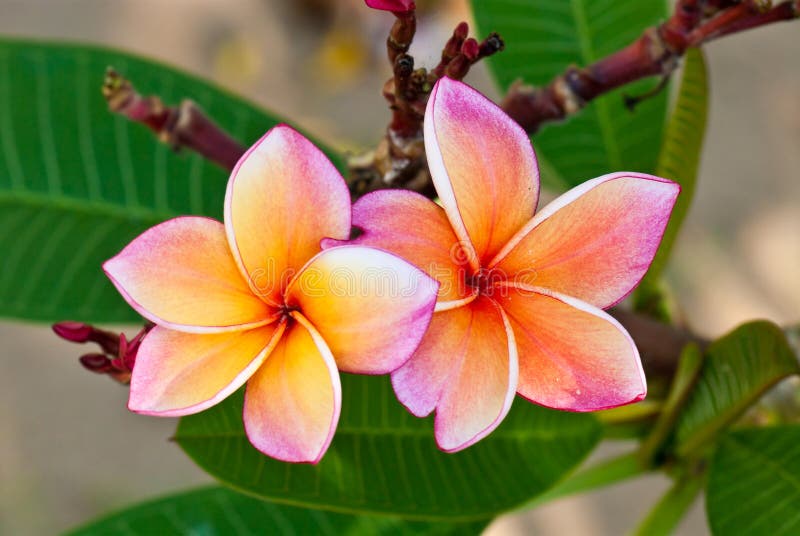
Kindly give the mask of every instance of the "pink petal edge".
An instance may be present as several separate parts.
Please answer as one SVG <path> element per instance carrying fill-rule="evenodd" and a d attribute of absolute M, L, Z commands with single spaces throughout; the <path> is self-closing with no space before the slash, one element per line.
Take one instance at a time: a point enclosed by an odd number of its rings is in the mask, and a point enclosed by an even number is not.
<path fill-rule="evenodd" d="M 367 6 L 373 9 L 393 12 L 398 13 L 403 13 L 411 11 L 415 9 L 415 4 L 413 0 L 364 0 Z"/>
<path fill-rule="evenodd" d="M 506 314 L 501 307 L 492 301 L 502 319 L 507 337 L 509 365 L 508 387 L 504 402 L 500 412 L 496 418 L 484 429 L 470 439 L 457 446 L 449 447 L 442 446 L 439 440 L 439 433 L 444 425 L 438 418 L 438 410 L 434 423 L 434 431 L 436 438 L 438 448 L 444 452 L 451 453 L 457 452 L 465 449 L 475 444 L 486 437 L 494 431 L 506 417 L 509 412 L 517 392 L 517 387 L 519 376 L 519 365 L 515 337 Z"/>
<path fill-rule="evenodd" d="M 535 404 L 553 409 L 577 412 L 590 412 L 611 409 L 643 400 L 647 394 L 647 383 L 638 349 L 632 338 L 625 328 L 613 317 L 603 310 L 592 305 L 572 297 L 557 293 L 545 288 L 515 284 L 509 284 L 508 287 L 516 287 L 525 292 L 531 292 L 553 298 L 580 311 L 590 314 L 606 321 L 618 330 L 628 342 L 633 352 L 633 360 L 640 383 L 637 394 L 626 400 L 589 407 L 573 406 L 555 406 L 546 404 L 541 401 L 532 399 L 519 392 L 517 393 L 523 398 Z"/>
<path fill-rule="evenodd" d="M 336 432 L 341 411 L 341 382 L 334 358 L 321 336 L 311 324 L 303 315 L 293 311 L 291 315 L 302 327 L 306 329 L 317 347 L 329 373 L 333 392 L 333 414 L 330 422 L 328 434 L 319 451 L 315 456 L 309 459 L 302 456 L 279 458 L 283 461 L 294 463 L 306 463 L 315 465 L 319 463 L 327 451 Z M 269 456 L 274 455 L 259 448 L 257 437 L 253 437 L 255 433 L 248 424 L 248 419 L 246 414 L 243 419 L 245 427 L 245 432 L 252 445 L 261 452 Z M 247 406 L 247 392 L 245 392 L 245 409 Z"/>
<path fill-rule="evenodd" d="M 527 134 L 492 101 L 466 84 L 443 77 L 435 84 L 426 108 L 424 124 L 424 141 L 433 183 L 457 237 L 469 248 L 470 264 L 474 270 L 494 256 L 519 228 L 533 217 L 538 200 L 539 178 L 537 159 Z"/>
<path fill-rule="evenodd" d="M 152 313 L 141 304 L 130 294 L 119 280 L 114 267 L 118 261 L 132 248 L 136 248 L 139 240 L 162 227 L 171 223 L 185 220 L 196 219 L 222 224 L 213 218 L 198 216 L 182 216 L 168 220 L 146 230 L 141 233 L 116 255 L 103 263 L 102 268 L 104 272 L 120 294 L 131 307 L 144 318 L 158 325 L 178 331 L 201 334 L 206 333 L 216 333 L 251 329 L 271 324 L 278 318 L 273 314 L 260 321 L 238 324 L 211 326 L 200 326 L 171 322 Z"/>
<path fill-rule="evenodd" d="M 233 212 L 232 208 L 236 178 L 243 166 L 248 160 L 271 135 L 285 136 L 308 144 L 308 149 L 313 152 L 304 164 L 315 162 L 319 164 L 318 157 L 322 155 L 325 166 L 336 172 L 331 174 L 336 178 L 328 187 L 327 198 L 339 197 L 346 202 L 348 209 L 336 211 L 342 218 L 341 229 L 331 229 L 327 232 L 332 235 L 338 231 L 342 233 L 341 240 L 345 240 L 351 226 L 351 209 L 349 189 L 344 179 L 326 155 L 312 142 L 298 131 L 289 125 L 281 123 L 271 128 L 244 153 L 232 171 L 227 184 L 224 205 L 224 223 L 228 240 L 233 256 L 240 271 L 254 293 L 258 296 L 264 295 L 251 277 L 244 260 L 237 241 L 233 221 Z M 315 179 L 319 180 L 329 173 L 318 173 Z M 264 297 L 268 303 L 275 305 L 274 300 Z M 314 210 L 313 203 L 309 200 L 309 209 Z M 321 236 L 320 243 L 321 248 L 321 242 L 329 238 Z M 318 195 L 326 195 L 324 191 L 319 191 Z M 335 197 L 331 192 L 337 190 Z"/>
<path fill-rule="evenodd" d="M 129 401 L 127 406 L 130 411 L 143 415 L 162 417 L 180 417 L 198 413 L 216 405 L 238 390 L 255 372 L 261 365 L 280 340 L 285 330 L 286 324 L 282 322 L 277 328 L 263 350 L 255 356 L 244 370 L 230 383 L 213 397 L 206 401 L 191 406 L 169 410 L 151 410 L 145 409 L 144 401 L 139 400 L 137 385 L 137 375 L 135 365 L 131 380 Z M 157 330 L 164 329 L 156 326 L 144 339 L 138 353 L 142 355 L 147 352 L 146 346 L 148 338 Z"/>
<path fill-rule="evenodd" d="M 647 239 L 650 246 L 648 268 L 654 258 L 667 227 L 669 216 L 680 192 L 681 188 L 679 184 L 668 179 L 638 172 L 615 172 L 598 177 L 585 182 L 564 193 L 544 207 L 522 228 L 509 241 L 488 264 L 489 269 L 501 264 L 520 242 L 524 239 L 537 227 L 560 210 L 601 185 L 617 179 L 631 178 L 662 183 L 674 186 L 675 190 L 670 209 L 666 214 L 662 214 L 663 224 L 660 231 Z M 646 274 L 648 269 L 645 269 L 642 274 L 615 299 L 606 303 L 592 304 L 602 309 L 607 309 L 616 305 L 626 298 L 639 284 Z"/>

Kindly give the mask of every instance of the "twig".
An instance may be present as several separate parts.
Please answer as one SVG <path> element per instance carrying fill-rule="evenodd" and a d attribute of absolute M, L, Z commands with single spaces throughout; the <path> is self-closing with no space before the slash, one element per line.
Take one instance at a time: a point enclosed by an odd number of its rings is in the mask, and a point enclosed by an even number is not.
<path fill-rule="evenodd" d="M 440 61 L 430 72 L 424 68 L 414 68 L 414 59 L 408 53 L 416 26 L 415 10 L 395 13 L 396 20 L 387 39 L 387 54 L 394 75 L 384 86 L 383 94 L 392 110 L 392 117 L 384 137 L 374 151 L 354 157 L 350 162 L 350 185 L 353 196 L 357 197 L 373 190 L 390 187 L 411 189 L 429 195 L 434 195 L 425 160 L 422 127 L 426 103 L 431 90 L 436 81 L 444 76 L 459 80 L 465 77 L 474 63 L 503 49 L 504 43 L 498 34 L 493 33 L 481 42 L 468 36 L 469 28 L 465 21 L 457 25 L 452 35 L 443 48 Z"/>
<path fill-rule="evenodd" d="M 130 82 L 110 67 L 106 71 L 103 93 L 112 111 L 147 126 L 157 135 L 158 139 L 176 150 L 186 147 L 213 161 L 223 168 L 229 170 L 233 168 L 246 149 L 224 131 L 203 113 L 201 109 L 191 100 L 183 100 L 178 107 L 168 107 L 156 96 L 142 97 Z"/>
<path fill-rule="evenodd" d="M 660 26 L 646 29 L 638 39 L 623 49 L 584 68 L 572 66 L 541 89 L 517 82 L 510 88 L 501 105 L 528 133 L 535 133 L 544 123 L 561 120 L 577 112 L 593 99 L 621 86 L 654 75 L 669 77 L 688 48 L 698 46 L 721 36 L 776 22 L 789 20 L 800 16 L 800 0 L 784 1 L 772 9 L 770 0 L 742 0 L 738 2 L 727 0 L 679 0 L 672 16 Z"/>
<path fill-rule="evenodd" d="M 800 17 L 800 1 L 795 0 L 794 2 L 783 2 L 771 10 L 761 13 L 739 20 L 735 21 L 712 36 L 712 38 L 716 38 L 735 33 L 737 33 L 776 22 L 786 21 Z"/>

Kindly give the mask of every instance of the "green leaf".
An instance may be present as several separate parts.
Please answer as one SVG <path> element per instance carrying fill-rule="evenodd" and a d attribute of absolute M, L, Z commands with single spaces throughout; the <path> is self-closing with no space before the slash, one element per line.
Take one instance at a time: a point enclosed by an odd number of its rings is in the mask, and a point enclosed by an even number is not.
<path fill-rule="evenodd" d="M 214 486 L 179 493 L 143 503 L 98 519 L 68 533 L 69 536 L 88 536 L 101 534 L 109 536 L 154 535 L 165 536 L 169 535 L 238 536 L 273 534 L 367 535 L 418 535 L 479 534 L 489 520 L 467 524 L 411 522 L 389 517 L 352 516 L 274 504 L 241 494 L 225 488 Z"/>
<path fill-rule="evenodd" d="M 688 50 L 685 56 L 682 75 L 675 100 L 670 112 L 656 169 L 656 175 L 671 179 L 679 183 L 682 188 L 660 246 L 647 274 L 639 286 L 635 300 L 640 303 L 646 303 L 659 293 L 659 281 L 670 254 L 673 244 L 687 213 L 694 193 L 702 149 L 707 117 L 708 99 L 707 73 L 704 56 L 700 49 L 693 48 Z"/>
<path fill-rule="evenodd" d="M 661 0 L 640 1 L 590 0 L 472 0 L 472 6 L 480 34 L 496 31 L 502 36 L 506 44 L 504 51 L 489 58 L 490 67 L 503 92 L 519 77 L 526 83 L 542 87 L 572 64 L 586 66 L 622 48 L 637 39 L 645 28 L 656 24 L 666 17 L 667 3 Z M 594 100 L 578 114 L 562 124 L 551 124 L 532 137 L 539 156 L 564 179 L 565 184 L 555 184 L 543 175 L 547 186 L 560 189 L 566 186 L 574 186 L 588 179 L 613 171 L 655 172 L 665 117 L 667 94 L 663 92 L 639 104 L 633 113 L 625 108 L 622 98 L 623 93 L 634 95 L 646 92 L 656 84 L 656 80 L 648 80 L 626 86 Z"/>
<path fill-rule="evenodd" d="M 419 419 L 412 416 L 394 399 L 388 377 L 374 377 L 343 375 L 343 398 L 341 418 L 332 446 L 317 466 L 282 463 L 264 456 L 252 447 L 245 436 L 242 423 L 242 397 L 240 393 L 204 413 L 182 418 L 174 438 L 188 455 L 203 469 L 230 486 L 275 502 L 311 508 L 353 513 L 396 515 L 407 519 L 464 521 L 486 518 L 518 505 L 549 488 L 582 460 L 599 440 L 601 429 L 591 415 L 559 412 L 538 407 L 519 398 L 501 426 L 476 445 L 456 454 L 446 454 L 437 449 L 433 435 L 432 419 Z"/>
<path fill-rule="evenodd" d="M 716 435 L 733 422 L 765 392 L 780 380 L 800 371 L 798 362 L 781 329 L 772 323 L 765 321 L 754 321 L 738 327 L 709 346 L 699 380 L 678 420 L 676 427 L 677 450 L 678 456 L 687 456 L 708 444 Z"/>
<path fill-rule="evenodd" d="M 633 452 L 602 461 L 584 469 L 578 471 L 526 505 L 531 508 L 554 500 L 573 495 L 593 491 L 599 488 L 609 486 L 644 474 L 649 470 L 639 462 L 638 453 Z"/>
<path fill-rule="evenodd" d="M 795 425 L 761 429 L 744 429 L 729 433 L 723 437 L 712 459 L 707 490 L 706 509 L 712 533 L 718 535 L 760 536 L 765 535 L 775 536 L 800 534 L 800 426 Z"/>
<path fill-rule="evenodd" d="M 100 91 L 106 66 L 111 65 L 130 78 L 143 94 L 159 94 L 168 103 L 177 103 L 184 97 L 193 99 L 224 128 L 245 144 L 254 142 L 279 119 L 206 82 L 168 66 L 119 52 L 96 47 L 0 39 L 0 220 L 3 269 L 0 275 L 0 316 L 46 321 L 68 319 L 88 321 L 121 322 L 139 319 L 135 312 L 124 302 L 101 271 L 101 263 L 118 252 L 129 241 L 150 226 L 181 214 L 200 214 L 221 218 L 227 172 L 191 153 L 177 154 L 156 140 L 148 129 L 109 112 Z"/>

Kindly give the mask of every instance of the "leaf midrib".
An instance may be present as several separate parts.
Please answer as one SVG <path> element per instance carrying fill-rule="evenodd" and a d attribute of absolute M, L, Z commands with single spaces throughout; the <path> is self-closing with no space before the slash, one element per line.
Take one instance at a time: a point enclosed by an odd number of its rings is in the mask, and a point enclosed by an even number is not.
<path fill-rule="evenodd" d="M 82 215 L 91 216 L 100 216 L 128 221 L 133 220 L 139 220 L 145 223 L 158 223 L 181 215 L 176 212 L 155 210 L 142 206 L 133 206 L 109 202 L 92 200 L 64 195 L 55 195 L 45 192 L 40 193 L 27 190 L 6 190 L 0 192 L 0 206 L 4 205 L 27 206 L 33 208 L 56 208 Z"/>

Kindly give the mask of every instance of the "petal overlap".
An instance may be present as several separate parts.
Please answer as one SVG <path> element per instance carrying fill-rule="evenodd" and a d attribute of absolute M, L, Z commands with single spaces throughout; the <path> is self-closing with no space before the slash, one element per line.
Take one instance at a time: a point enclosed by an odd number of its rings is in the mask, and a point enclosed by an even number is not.
<path fill-rule="evenodd" d="M 428 102 L 424 125 L 424 140 L 432 179 L 446 212 L 459 239 L 474 246 L 473 269 L 491 259 L 515 233 L 522 226 L 532 218 L 537 204 L 539 188 L 538 169 L 535 156 L 527 134 L 497 106 L 478 92 L 461 83 L 443 77 L 436 85 Z"/>
<path fill-rule="evenodd" d="M 320 250 L 320 241 L 324 238 L 346 239 L 350 234 L 350 195 L 342 177 L 326 156 L 307 139 L 288 126 L 282 125 L 273 128 L 244 155 L 235 168 L 229 180 L 225 203 L 225 224 L 228 238 L 236 260 L 254 292 L 272 303 L 279 303 L 283 288 L 309 259 Z"/>
<path fill-rule="evenodd" d="M 493 430 L 502 420 L 510 408 L 516 390 L 518 365 L 512 331 L 502 311 L 489 299 L 480 297 L 468 305 L 436 314 L 420 347 L 406 364 L 392 374 L 392 383 L 399 400 L 414 415 L 424 417 L 436 409 L 435 432 L 438 445 L 445 451 L 457 451 L 473 444 Z"/>
<path fill-rule="evenodd" d="M 435 436 L 441 449 L 452 452 L 470 446 L 495 429 L 507 413 L 516 392 L 543 406 L 576 411 L 601 410 L 641 400 L 647 392 L 639 354 L 631 338 L 618 322 L 600 309 L 616 304 L 636 286 L 652 262 L 680 188 L 672 181 L 637 173 L 616 173 L 597 178 L 571 190 L 533 216 L 538 198 L 539 179 L 535 156 L 525 133 L 499 108 L 467 85 L 444 78 L 434 87 L 425 113 L 424 134 L 430 173 L 444 211 L 412 194 L 391 191 L 370 194 L 356 204 L 353 221 L 364 233 L 353 242 L 388 249 L 422 267 L 446 265 L 444 244 L 455 241 L 460 249 L 458 269 L 428 270 L 443 286 L 431 326 L 414 355 L 391 376 L 397 398 L 414 415 L 424 417 L 435 411 Z M 445 288 L 460 288 L 450 295 Z"/>
<path fill-rule="evenodd" d="M 461 350 L 473 319 L 472 309 L 468 307 L 460 307 L 448 311 L 436 313 L 431 321 L 430 326 L 419 347 L 410 359 L 402 366 L 392 373 L 392 384 L 399 401 L 413 414 L 418 417 L 426 417 L 434 410 L 453 369 L 460 364 L 463 354 Z"/>
<path fill-rule="evenodd" d="M 184 333 L 157 326 L 145 337 L 138 351 L 131 381 L 129 409 L 138 413 L 168 417 L 181 416 L 199 412 L 221 401 L 243 385 L 261 365 L 275 346 L 283 333 L 285 325 L 281 322 L 275 324 L 238 333 L 202 334 Z"/>
<path fill-rule="evenodd" d="M 275 310 L 253 294 L 239 272 L 227 244 L 223 225 L 215 220 L 199 217 L 181 217 L 167 221 L 144 232 L 104 265 L 105 272 L 129 304 L 146 318 L 157 324 L 178 330 L 199 333 L 246 329 L 269 323 L 274 319 Z"/>
<path fill-rule="evenodd" d="M 333 356 L 321 336 L 301 314 L 293 313 L 294 323 L 263 364 L 247 383 L 244 405 L 244 420 L 247 437 L 256 448 L 266 454 L 283 461 L 317 463 L 325 453 L 333 437 L 340 414 L 341 404 L 341 384 Z"/>
<path fill-rule="evenodd" d="M 647 390 L 639 355 L 633 340 L 619 323 L 604 311 L 571 297 L 563 296 L 543 288 L 516 286 L 507 289 L 498 300 L 509 318 L 514 331 L 519 357 L 519 394 L 538 404 L 549 407 L 574 411 L 591 411 L 611 408 L 643 399 Z"/>
<path fill-rule="evenodd" d="M 287 291 L 287 304 L 302 311 L 320 333 L 335 356 L 339 369 L 343 371 L 368 374 L 379 374 L 391 372 L 407 360 L 417 347 L 428 326 L 436 301 L 438 283 L 418 268 L 390 253 L 366 246 L 342 246 L 328 249 L 313 258 L 290 285 Z"/>
<path fill-rule="evenodd" d="M 641 280 L 651 263 L 662 237 L 680 188 L 676 183 L 652 176 L 632 173 L 615 173 L 586 182 L 561 196 L 546 207 L 510 241 L 490 266 L 503 272 L 510 281 L 547 288 L 582 300 L 601 308 L 607 308 L 622 300 Z"/>
<path fill-rule="evenodd" d="M 353 208 L 353 226 L 363 233 L 350 242 L 386 250 L 408 261 L 440 281 L 439 300 L 443 302 L 462 300 L 469 292 L 464 283 L 467 266 L 467 259 L 443 209 L 432 201 L 417 193 L 400 190 L 380 190 L 366 195 L 357 201 Z"/>

